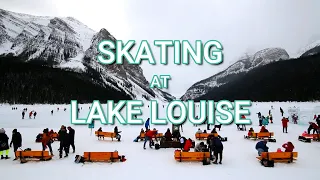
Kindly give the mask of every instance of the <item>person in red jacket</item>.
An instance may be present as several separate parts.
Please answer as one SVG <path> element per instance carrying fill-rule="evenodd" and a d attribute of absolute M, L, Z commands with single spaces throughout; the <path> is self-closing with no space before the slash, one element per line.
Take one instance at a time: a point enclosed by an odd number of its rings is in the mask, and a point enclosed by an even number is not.
<path fill-rule="evenodd" d="M 252 137 L 252 136 L 254 132 L 253 128 L 251 127 L 248 132 L 248 137 Z"/>
<path fill-rule="evenodd" d="M 287 129 L 289 120 L 287 118 L 283 117 L 281 121 L 282 121 L 283 133 L 287 133 Z"/>
<path fill-rule="evenodd" d="M 284 144 L 283 143 L 282 147 L 285 148 L 285 152 L 293 152 L 294 146 L 291 142 L 288 142 Z"/>
<path fill-rule="evenodd" d="M 192 140 L 189 138 L 185 143 L 183 150 L 185 152 L 189 152 L 192 146 Z"/>
<path fill-rule="evenodd" d="M 149 147 L 152 148 L 151 144 L 152 140 L 152 139 L 155 135 L 156 131 L 152 131 L 148 129 L 147 130 L 145 134 L 145 139 L 143 148 L 146 149 L 145 146 L 147 142 L 148 140 L 149 142 Z"/>
<path fill-rule="evenodd" d="M 318 133 L 319 135 L 319 127 L 316 123 L 310 122 L 308 123 L 310 124 L 307 130 L 308 134 L 310 134 L 310 132 L 313 128 L 313 134 Z"/>
<path fill-rule="evenodd" d="M 266 126 L 262 126 L 260 130 L 260 132 L 270 132 L 264 127 Z"/>

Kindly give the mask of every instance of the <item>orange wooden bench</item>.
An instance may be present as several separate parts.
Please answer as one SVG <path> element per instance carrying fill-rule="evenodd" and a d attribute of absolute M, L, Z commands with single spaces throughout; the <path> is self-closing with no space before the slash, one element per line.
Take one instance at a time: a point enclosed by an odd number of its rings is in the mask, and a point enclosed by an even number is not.
<path fill-rule="evenodd" d="M 196 133 L 195 136 L 196 139 L 199 140 L 203 140 L 207 139 L 209 135 L 213 135 L 214 137 L 218 137 L 219 136 L 218 133 Z M 221 139 L 220 137 L 221 141 L 227 141 L 227 137 L 221 137 Z"/>
<path fill-rule="evenodd" d="M 187 161 L 201 161 L 210 159 L 210 152 L 186 152 L 180 151 L 176 151 L 175 150 L 174 155 L 175 160 L 180 161 L 178 162 Z"/>
<path fill-rule="evenodd" d="M 320 134 L 306 134 L 308 135 L 300 136 L 299 135 L 298 140 L 304 142 L 311 143 L 311 140 L 318 141 L 320 141 Z"/>
<path fill-rule="evenodd" d="M 154 138 L 159 138 L 163 137 L 163 133 L 157 133 Z M 140 132 L 140 138 L 142 141 L 145 137 L 145 133 Z"/>
<path fill-rule="evenodd" d="M 15 156 L 21 160 L 22 163 L 22 161 L 35 160 L 44 161 L 51 160 L 52 158 L 52 157 L 49 153 L 49 151 L 16 151 L 15 154 Z"/>
<path fill-rule="evenodd" d="M 112 142 L 115 137 L 116 139 L 116 134 L 113 132 L 109 132 L 95 131 L 95 135 L 99 138 L 98 139 L 104 138 L 103 139 L 106 137 L 108 137 L 112 139 Z"/>
<path fill-rule="evenodd" d="M 117 151 L 113 152 L 84 152 L 84 156 L 83 157 L 85 162 L 116 162 L 121 161 L 122 163 L 121 158 L 125 156 L 120 157 Z"/>
<path fill-rule="evenodd" d="M 266 139 L 270 142 L 276 142 L 276 139 L 272 138 L 274 137 L 274 133 L 272 132 L 263 132 L 255 133 L 256 132 L 252 133 L 252 136 L 248 137 L 250 136 L 245 136 L 246 139 L 251 139 L 255 140 L 260 139 Z"/>
<path fill-rule="evenodd" d="M 262 152 L 261 156 L 257 157 L 257 159 L 261 161 L 263 160 L 267 160 L 277 162 L 290 163 L 297 159 L 298 155 L 298 152 Z"/>

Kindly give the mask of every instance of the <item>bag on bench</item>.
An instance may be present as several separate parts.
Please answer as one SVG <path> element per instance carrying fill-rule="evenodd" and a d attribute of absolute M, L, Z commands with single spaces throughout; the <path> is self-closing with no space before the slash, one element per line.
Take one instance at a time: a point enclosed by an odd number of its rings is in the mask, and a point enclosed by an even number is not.
<path fill-rule="evenodd" d="M 73 162 L 78 163 L 84 163 L 85 161 L 84 162 L 84 157 L 80 156 L 81 155 L 76 155 L 75 157 L 75 161 Z"/>

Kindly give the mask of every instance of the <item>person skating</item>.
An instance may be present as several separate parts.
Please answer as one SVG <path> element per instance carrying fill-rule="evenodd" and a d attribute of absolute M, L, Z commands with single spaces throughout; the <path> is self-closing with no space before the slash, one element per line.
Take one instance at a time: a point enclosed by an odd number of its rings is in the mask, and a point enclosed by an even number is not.
<path fill-rule="evenodd" d="M 31 110 L 29 114 L 29 119 L 33 118 L 32 117 L 33 113 Z"/>
<path fill-rule="evenodd" d="M 0 130 L 0 151 L 1 159 L 9 159 L 9 144 L 8 142 L 9 138 L 6 134 L 4 129 L 2 127 Z M 5 156 L 4 158 L 4 154 L 5 152 Z"/>
<path fill-rule="evenodd" d="M 145 123 L 145 126 L 146 132 L 149 128 L 150 130 L 150 119 L 149 117 Z"/>
<path fill-rule="evenodd" d="M 320 115 L 318 115 L 316 119 L 316 122 L 319 127 L 320 127 Z"/>
<path fill-rule="evenodd" d="M 210 144 L 210 148 L 211 148 L 213 152 L 215 157 L 215 162 L 214 160 L 213 164 L 217 164 L 218 158 L 219 160 L 219 164 L 222 164 L 222 159 L 223 149 L 223 145 L 219 137 L 213 137 L 210 143 L 212 144 Z"/>
<path fill-rule="evenodd" d="M 53 110 L 51 110 L 51 115 L 53 115 Z"/>
<path fill-rule="evenodd" d="M 25 111 L 22 111 L 22 119 L 24 119 L 25 115 Z"/>
<path fill-rule="evenodd" d="M 283 133 L 288 133 L 287 130 L 289 120 L 287 118 L 283 117 L 281 121 L 282 121 Z"/>
<path fill-rule="evenodd" d="M 282 117 L 284 113 L 284 112 L 282 108 L 280 106 L 280 111 Z"/>
<path fill-rule="evenodd" d="M 261 118 L 261 112 L 257 112 L 259 113 L 255 113 L 257 114 L 259 119 Z"/>
<path fill-rule="evenodd" d="M 307 130 L 308 134 L 312 133 L 311 132 L 311 130 L 313 130 L 313 134 L 317 134 L 315 133 L 319 134 L 319 130 L 318 132 L 319 127 L 316 123 L 310 122 L 309 121 L 309 126 Z"/>
<path fill-rule="evenodd" d="M 12 132 L 12 138 L 10 144 L 10 148 L 11 148 L 13 144 L 14 154 L 18 149 L 18 148 L 22 146 L 22 138 L 21 134 L 16 130 L 18 129 L 14 129 Z M 18 159 L 17 158 L 16 156 L 14 160 Z"/>
<path fill-rule="evenodd" d="M 145 139 L 144 143 L 143 148 L 146 149 L 145 146 L 147 142 L 148 140 L 149 142 L 149 147 L 152 148 L 151 144 L 152 140 L 152 139 L 155 135 L 155 131 L 150 131 L 152 130 L 147 129 L 145 135 Z"/>
<path fill-rule="evenodd" d="M 47 128 L 43 130 L 42 141 L 42 150 L 45 151 L 48 146 L 49 151 L 53 157 L 52 145 L 51 147 L 51 145 L 53 141 L 51 135 L 50 137 L 49 129 Z"/>
<path fill-rule="evenodd" d="M 75 137 L 75 130 L 69 126 L 67 127 L 69 128 L 67 128 L 69 132 L 69 143 L 73 150 L 73 153 L 75 153 L 75 145 L 74 141 Z"/>
<path fill-rule="evenodd" d="M 59 157 L 62 158 L 63 152 L 64 150 L 65 152 L 65 156 L 63 157 L 68 157 L 68 150 L 67 146 L 70 144 L 68 144 L 69 139 L 68 134 L 66 130 L 66 127 L 62 125 L 58 133 L 60 143 L 59 152 Z"/>
<path fill-rule="evenodd" d="M 263 116 L 260 116 L 259 119 L 259 126 L 262 126 L 263 118 Z"/>
<path fill-rule="evenodd" d="M 34 112 L 33 116 L 34 114 L 34 120 L 36 118 L 37 112 Z"/>
<path fill-rule="evenodd" d="M 273 124 L 273 117 L 271 113 L 270 112 L 269 117 L 270 123 Z"/>

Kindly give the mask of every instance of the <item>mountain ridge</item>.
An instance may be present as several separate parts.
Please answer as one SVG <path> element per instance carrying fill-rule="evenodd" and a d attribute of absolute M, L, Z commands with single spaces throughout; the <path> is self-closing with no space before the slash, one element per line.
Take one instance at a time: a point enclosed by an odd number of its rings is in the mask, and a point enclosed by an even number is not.
<path fill-rule="evenodd" d="M 226 68 L 226 69 L 207 78 L 199 81 L 191 86 L 186 92 L 180 99 L 184 101 L 188 100 L 192 100 L 204 95 L 213 89 L 221 86 L 239 78 L 251 70 L 264 65 L 281 60 L 285 60 L 289 59 L 289 54 L 282 48 L 265 48 L 251 55 L 248 54 L 240 57 L 240 59 Z"/>
<path fill-rule="evenodd" d="M 73 17 L 63 17 L 37 16 L 9 11 L 0 9 L 0 55 L 5 56 L 12 55 L 24 60 L 25 62 L 34 61 L 56 68 L 65 69 L 69 69 L 75 72 L 82 73 L 94 73 L 98 72 L 103 80 L 106 86 L 110 86 L 114 89 L 122 91 L 129 95 L 133 99 L 157 99 L 163 101 L 170 101 L 176 97 L 157 89 L 149 89 L 149 83 L 144 76 L 142 68 L 138 65 L 130 65 L 126 63 L 119 65 L 115 64 L 106 66 L 97 62 L 96 57 L 98 54 L 97 45 L 102 39 L 115 41 L 117 39 L 104 28 L 97 32 L 93 30 Z"/>

